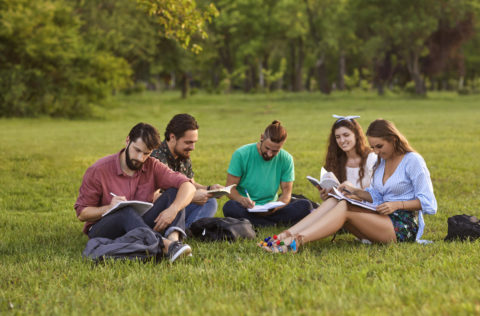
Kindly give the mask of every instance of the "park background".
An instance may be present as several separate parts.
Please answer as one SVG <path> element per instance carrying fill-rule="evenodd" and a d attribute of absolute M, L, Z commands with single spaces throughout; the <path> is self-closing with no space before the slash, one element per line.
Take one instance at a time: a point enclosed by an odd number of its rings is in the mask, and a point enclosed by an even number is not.
<path fill-rule="evenodd" d="M 480 109 L 478 78 L 478 1 L 246 1 L 52 1 L 0 1 L 0 261 L 0 313 L 5 314 L 206 314 L 436 314 L 480 314 L 478 263 L 478 243 L 444 242 L 448 216 L 465 213 L 479 215 L 479 155 Z M 258 140 L 261 132 L 274 118 L 282 121 L 290 134 L 284 148 L 295 157 L 295 191 L 318 201 L 317 193 L 304 176 L 317 176 L 323 163 L 332 114 L 358 114 L 364 128 L 377 117 L 393 120 L 428 164 L 439 206 L 438 215 L 426 217 L 425 239 L 434 240 L 433 244 L 362 245 L 348 235 L 309 244 L 297 255 L 276 256 L 262 252 L 253 241 L 210 243 L 188 240 L 194 251 L 193 258 L 175 264 L 159 263 L 112 262 L 96 266 L 80 258 L 87 239 L 81 232 L 82 224 L 76 219 L 73 207 L 85 169 L 98 159 L 123 148 L 128 130 L 139 121 L 149 122 L 163 132 L 170 117 L 186 111 L 196 117 L 200 125 L 200 139 L 192 156 L 197 182 L 224 184 L 230 156 L 237 147 Z M 258 238 L 272 234 L 276 229 L 261 229 Z M 222 198 L 217 215 L 221 216 Z"/>

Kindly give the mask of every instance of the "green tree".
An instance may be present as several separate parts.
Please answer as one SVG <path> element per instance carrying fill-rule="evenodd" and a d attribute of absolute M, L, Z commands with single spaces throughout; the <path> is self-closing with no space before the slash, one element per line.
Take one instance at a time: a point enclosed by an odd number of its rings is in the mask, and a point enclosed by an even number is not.
<path fill-rule="evenodd" d="M 218 15 L 218 11 L 214 5 L 210 4 L 202 8 L 198 8 L 195 0 L 136 0 L 140 5 L 149 15 L 154 17 L 161 29 L 160 31 L 165 38 L 173 39 L 179 42 L 184 48 L 188 48 L 197 53 L 201 50 L 201 46 L 192 42 L 192 37 L 199 36 L 203 39 L 207 38 L 206 26 L 207 22 L 211 22 L 212 18 Z"/>
<path fill-rule="evenodd" d="M 109 95 L 112 90 L 123 88 L 128 82 L 130 73 L 128 65 L 125 61 L 106 52 L 97 51 L 95 47 L 84 41 L 79 33 L 80 23 L 70 7 L 63 1 L 52 1 L 0 0 L 0 116 L 27 116 L 44 115 L 73 117 L 90 114 L 90 104 L 99 102 Z"/>

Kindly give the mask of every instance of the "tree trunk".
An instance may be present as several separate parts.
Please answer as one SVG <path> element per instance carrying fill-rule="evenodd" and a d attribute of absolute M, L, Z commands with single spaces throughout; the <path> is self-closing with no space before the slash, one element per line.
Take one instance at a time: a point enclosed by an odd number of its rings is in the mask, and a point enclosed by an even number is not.
<path fill-rule="evenodd" d="M 343 50 L 341 50 L 339 60 L 339 69 L 338 86 L 338 90 L 345 90 L 345 81 L 344 81 L 346 70 L 346 64 L 345 51 Z"/>
<path fill-rule="evenodd" d="M 170 74 L 170 76 L 169 87 L 167 87 L 171 90 L 175 89 L 176 83 L 176 78 L 175 73 L 173 70 Z"/>
<path fill-rule="evenodd" d="M 308 91 L 312 91 L 311 82 L 312 77 L 314 77 L 315 69 L 314 67 L 310 67 L 308 71 L 307 77 L 305 83 L 305 89 Z"/>
<path fill-rule="evenodd" d="M 303 66 L 305 55 L 303 41 L 301 38 L 298 38 L 298 53 L 296 61 L 295 70 L 295 80 L 294 91 L 298 92 L 303 90 Z"/>
<path fill-rule="evenodd" d="M 263 67 L 262 63 L 259 59 L 257 63 L 258 71 L 258 84 L 260 89 L 263 90 L 264 90 L 265 86 L 265 82 L 264 78 Z"/>
<path fill-rule="evenodd" d="M 245 68 L 244 78 L 244 89 L 243 87 L 244 92 L 248 92 L 252 89 L 251 74 L 251 67 L 249 66 Z M 244 61 L 244 65 L 249 65 L 249 63 L 248 58 L 245 57 Z"/>
<path fill-rule="evenodd" d="M 318 86 L 320 91 L 325 94 L 330 94 L 331 90 L 331 88 L 328 81 L 326 68 L 325 65 L 325 57 L 324 55 L 319 58 L 318 58 L 316 63 L 315 66 L 315 73 L 317 81 Z"/>
<path fill-rule="evenodd" d="M 415 51 L 414 51 L 409 54 L 409 58 L 407 60 L 407 67 L 413 80 L 414 80 L 415 86 L 415 93 L 419 95 L 425 95 L 426 93 L 426 89 L 424 81 L 421 76 L 420 72 L 419 59 L 419 54 Z"/>
<path fill-rule="evenodd" d="M 189 90 L 190 87 L 189 82 L 188 74 L 185 72 L 183 72 L 181 82 L 181 95 L 183 99 L 187 98 Z"/>

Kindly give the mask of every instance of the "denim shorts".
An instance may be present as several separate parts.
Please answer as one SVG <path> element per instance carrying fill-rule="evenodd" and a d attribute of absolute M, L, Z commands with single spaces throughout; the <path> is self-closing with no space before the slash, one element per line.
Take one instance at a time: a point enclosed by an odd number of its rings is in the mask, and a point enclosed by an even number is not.
<path fill-rule="evenodd" d="M 393 213 L 388 215 L 392 221 L 396 237 L 398 242 L 411 242 L 415 241 L 418 228 L 418 222 L 416 212 L 414 212 L 403 210 L 398 210 Z"/>

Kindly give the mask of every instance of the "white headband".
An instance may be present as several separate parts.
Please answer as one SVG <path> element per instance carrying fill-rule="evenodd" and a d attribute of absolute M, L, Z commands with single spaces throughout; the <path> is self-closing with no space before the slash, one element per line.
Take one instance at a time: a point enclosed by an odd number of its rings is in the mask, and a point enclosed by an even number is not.
<path fill-rule="evenodd" d="M 356 118 L 360 118 L 360 116 L 343 116 L 335 115 L 336 114 L 332 115 L 332 117 L 336 118 L 338 123 L 339 122 L 345 120 L 351 120 Z"/>

